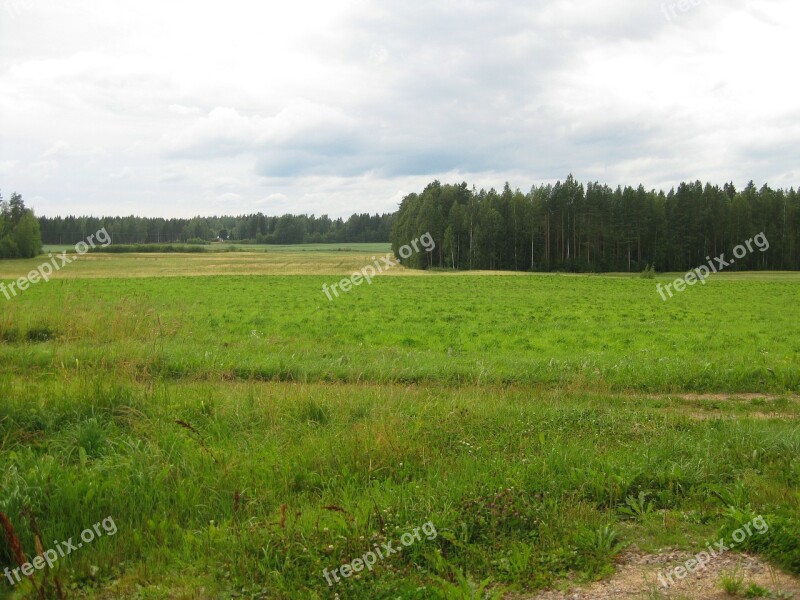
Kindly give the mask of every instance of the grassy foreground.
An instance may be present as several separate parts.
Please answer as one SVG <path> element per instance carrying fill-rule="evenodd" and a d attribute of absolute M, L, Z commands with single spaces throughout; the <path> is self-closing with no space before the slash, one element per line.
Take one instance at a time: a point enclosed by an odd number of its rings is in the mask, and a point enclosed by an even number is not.
<path fill-rule="evenodd" d="M 622 277 L 510 276 L 393 273 L 329 302 L 320 289 L 370 262 L 359 255 L 308 252 L 284 272 L 270 255 L 86 256 L 48 284 L 38 284 L 10 302 L 0 296 L 0 511 L 10 517 L 28 559 L 37 554 L 30 516 L 34 514 L 44 551 L 110 516 L 119 528 L 59 560 L 52 571 L 13 586 L 0 579 L 0 596 L 35 597 L 34 584 L 56 598 L 55 577 L 72 598 L 466 598 L 485 581 L 492 592 L 538 590 L 570 575 L 585 580 L 608 575 L 619 550 L 630 543 L 652 552 L 667 545 L 696 551 L 761 514 L 770 526 L 770 533 L 743 542 L 789 572 L 800 573 L 800 401 L 800 309 L 796 301 L 800 276 L 720 277 L 662 303 L 653 281 Z M 435 525 L 436 537 L 425 537 L 330 588 L 323 574 L 425 524 Z M 0 532 L 0 568 L 17 565 Z M 3 265 L 0 277 L 19 276 L 21 265 Z"/>

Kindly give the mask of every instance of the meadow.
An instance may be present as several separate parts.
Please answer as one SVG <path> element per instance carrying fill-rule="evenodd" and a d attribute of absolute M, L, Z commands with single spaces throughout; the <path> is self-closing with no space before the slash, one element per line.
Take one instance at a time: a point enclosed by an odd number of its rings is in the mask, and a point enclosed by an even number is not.
<path fill-rule="evenodd" d="M 53 570 L 12 586 L 0 580 L 0 597 L 58 597 L 56 578 L 65 595 L 78 598 L 473 598 L 516 594 L 609 576 L 623 548 L 696 550 L 761 514 L 770 525 L 769 535 L 748 540 L 749 548 L 788 573 L 800 574 L 800 339 L 799 274 L 722 274 L 663 303 L 654 286 L 675 277 L 595 276 L 419 272 L 396 268 L 330 303 L 321 289 L 367 264 L 381 248 L 371 245 L 333 251 L 315 248 L 181 255 L 91 254 L 8 302 L 0 296 L 0 509 L 12 522 L 27 556 L 36 556 L 35 529 L 45 550 L 111 515 L 119 530 L 60 560 Z M 330 587 L 323 574 L 428 522 L 437 533 Z M 8 282 L 35 267 L 42 259 L 0 262 L 0 280 Z M 18 565 L 0 533 L 0 567 Z"/>

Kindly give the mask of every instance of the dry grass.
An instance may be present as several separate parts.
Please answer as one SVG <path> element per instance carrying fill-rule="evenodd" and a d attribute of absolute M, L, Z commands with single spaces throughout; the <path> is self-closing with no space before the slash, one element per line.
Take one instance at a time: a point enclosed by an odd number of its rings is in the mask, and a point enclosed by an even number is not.
<path fill-rule="evenodd" d="M 372 256 L 355 252 L 289 252 L 271 253 L 241 252 L 182 254 L 86 254 L 53 275 L 52 279 L 128 278 L 218 275 L 300 275 L 349 274 L 373 262 Z M 0 262 L 0 279 L 15 279 L 28 273 L 46 260 L 47 256 L 34 259 L 6 261 Z M 387 274 L 415 275 L 422 273 L 395 266 Z"/>
<path fill-rule="evenodd" d="M 245 251 L 241 252 L 199 253 L 161 253 L 87 254 L 80 257 L 51 276 L 52 280 L 67 279 L 170 277 L 236 275 L 330 275 L 341 276 L 350 275 L 373 263 L 385 254 L 329 251 L 265 252 Z M 13 280 L 26 275 L 49 259 L 44 255 L 33 259 L 0 261 L 0 280 Z M 405 268 L 398 264 L 377 276 L 427 276 L 430 272 Z M 524 276 L 524 273 L 471 271 L 467 273 L 444 273 L 451 276 L 472 276 L 487 275 Z"/>

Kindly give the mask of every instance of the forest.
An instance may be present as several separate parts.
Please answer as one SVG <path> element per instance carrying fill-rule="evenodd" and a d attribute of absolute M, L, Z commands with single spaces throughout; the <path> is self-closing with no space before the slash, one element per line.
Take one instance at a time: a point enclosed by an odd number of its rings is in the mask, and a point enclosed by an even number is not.
<path fill-rule="evenodd" d="M 43 244 L 74 244 L 104 227 L 112 237 L 114 244 L 126 244 L 208 242 L 214 240 L 261 244 L 352 243 L 389 242 L 393 214 L 354 214 L 347 220 L 330 218 L 326 215 L 316 216 L 298 215 L 268 216 L 258 213 L 249 215 L 182 218 L 150 218 L 133 216 L 119 217 L 38 217 Z"/>
<path fill-rule="evenodd" d="M 392 244 L 395 251 L 407 241 L 429 231 L 437 245 L 433 252 L 414 255 L 403 263 L 418 268 L 588 272 L 636 272 L 651 266 L 661 272 L 686 271 L 728 251 L 757 234 L 764 233 L 770 244 L 769 252 L 755 252 L 736 262 L 734 270 L 800 270 L 800 194 L 795 190 L 770 189 L 766 184 L 758 190 L 752 182 L 739 192 L 731 182 L 721 187 L 701 182 L 683 183 L 666 193 L 639 187 L 612 188 L 595 182 L 584 186 L 570 175 L 565 181 L 532 188 L 527 194 L 506 184 L 502 191 L 470 189 L 466 183 L 446 185 L 434 180 L 420 193 L 411 193 L 402 200 L 392 232 Z"/>
<path fill-rule="evenodd" d="M 431 234 L 437 246 L 433 252 L 414 255 L 403 263 L 410 267 L 464 270 L 488 270 L 594 272 L 637 272 L 649 267 L 664 273 L 691 269 L 762 232 L 769 239 L 769 251 L 749 254 L 735 264 L 735 270 L 800 270 L 800 195 L 796 189 L 772 189 L 766 184 L 759 189 L 751 182 L 740 191 L 731 182 L 720 186 L 699 182 L 684 182 L 667 192 L 645 189 L 643 185 L 612 188 L 596 182 L 583 184 L 570 175 L 564 181 L 532 187 L 526 194 L 506 183 L 501 191 L 470 188 L 467 183 L 446 184 L 434 180 L 420 193 L 407 194 L 395 214 L 354 214 L 348 219 L 300 215 L 266 216 L 262 214 L 177 219 L 135 217 L 38 217 L 43 244 L 74 244 L 104 226 L 116 244 L 229 241 L 264 244 L 391 242 L 394 250 L 425 233 Z M 7 257 L 23 255 L 19 247 L 30 235 L 32 215 L 15 193 L 10 203 L 4 203 L 0 241 Z M 22 220 L 18 240 L 10 234 Z"/>

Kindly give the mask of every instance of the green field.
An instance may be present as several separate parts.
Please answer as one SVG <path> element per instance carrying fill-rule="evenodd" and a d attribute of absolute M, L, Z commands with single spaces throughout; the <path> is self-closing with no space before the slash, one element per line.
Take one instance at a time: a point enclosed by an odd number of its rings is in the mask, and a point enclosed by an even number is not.
<path fill-rule="evenodd" d="M 35 514 L 45 550 L 111 515 L 119 530 L 60 560 L 48 577 L 37 571 L 35 584 L 55 598 L 54 577 L 76 598 L 469 598 L 483 580 L 494 594 L 530 593 L 565 580 L 587 581 L 612 574 L 615 556 L 627 546 L 654 553 L 665 546 L 694 550 L 762 514 L 770 525 L 770 534 L 748 540 L 748 548 L 789 573 L 800 573 L 800 295 L 800 273 L 719 275 L 663 303 L 654 286 L 670 277 L 423 273 L 398 268 L 330 302 L 321 290 L 388 251 L 383 244 L 332 251 L 307 248 L 191 255 L 87 255 L 8 302 L 0 295 L 0 510 L 13 522 L 27 555 L 37 555 L 29 514 Z M 436 525 L 436 538 L 420 540 L 331 588 L 322 574 L 426 523 Z M 0 262 L 0 279 L 8 283 L 41 263 L 43 259 Z M 0 594 L 37 597 L 30 580 L 11 586 L 3 580 Z M 17 566 L 0 533 L 0 565 Z"/>

